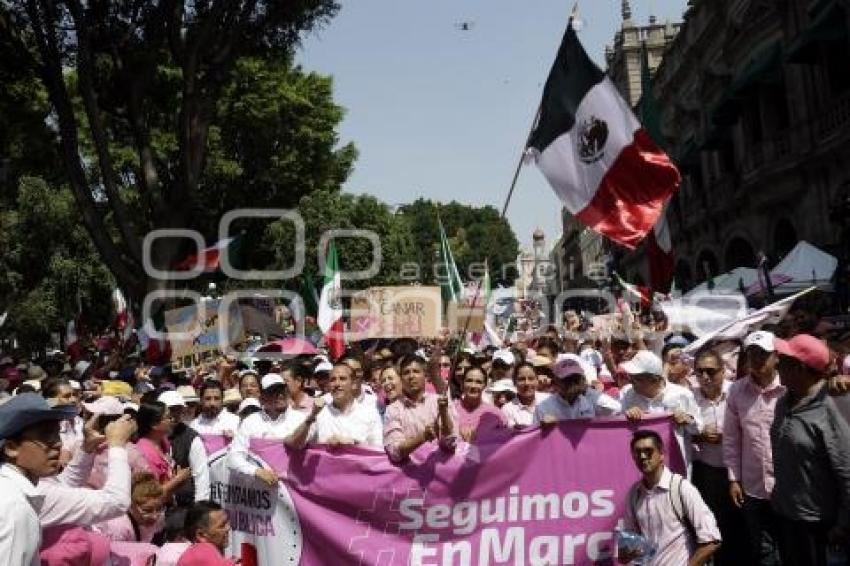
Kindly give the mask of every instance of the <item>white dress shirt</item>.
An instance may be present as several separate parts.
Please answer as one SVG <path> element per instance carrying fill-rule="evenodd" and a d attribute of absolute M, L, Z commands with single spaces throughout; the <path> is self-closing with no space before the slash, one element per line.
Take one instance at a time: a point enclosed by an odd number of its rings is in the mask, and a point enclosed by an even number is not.
<path fill-rule="evenodd" d="M 240 420 L 238 416 L 230 412 L 226 409 L 222 409 L 215 418 L 209 419 L 202 414 L 192 420 L 189 426 L 200 434 L 221 434 L 228 432 L 235 434 L 240 424 Z"/>
<path fill-rule="evenodd" d="M 106 481 L 102 489 L 93 489 L 84 487 L 94 461 L 94 455 L 80 449 L 61 475 L 41 479 L 36 488 L 37 492 L 43 496 L 43 502 L 38 512 L 39 521 L 43 527 L 72 524 L 83 526 L 112 519 L 125 513 L 130 505 L 131 474 L 126 447 L 109 447 L 107 451 L 108 464 Z"/>
<path fill-rule="evenodd" d="M 720 396 L 715 400 L 710 400 L 703 395 L 701 389 L 694 389 L 695 399 L 699 408 L 704 432 L 709 427 L 713 427 L 715 432 L 723 433 L 724 427 L 726 401 L 731 382 L 724 379 L 722 384 Z M 706 442 L 694 445 L 694 458 L 708 465 L 725 469 L 722 444 L 711 444 Z"/>
<path fill-rule="evenodd" d="M 248 459 L 251 438 L 274 438 L 283 440 L 292 434 L 307 417 L 304 413 L 287 409 L 275 419 L 271 419 L 264 410 L 252 414 L 243 420 L 230 446 L 228 458 L 228 465 L 230 469 L 250 476 L 254 475 L 259 466 Z"/>
<path fill-rule="evenodd" d="M 534 424 L 540 424 L 546 416 L 551 416 L 559 421 L 567 420 L 593 418 L 597 416 L 608 416 L 619 414 L 622 409 L 619 402 L 606 394 L 589 387 L 584 393 L 579 395 L 571 404 L 557 394 L 552 395 L 537 406 L 534 413 Z"/>
<path fill-rule="evenodd" d="M 666 382 L 657 396 L 651 399 L 637 393 L 631 384 L 627 385 L 622 389 L 620 398 L 623 412 L 633 407 L 639 407 L 644 413 L 653 414 L 668 412 L 672 413 L 679 410 L 691 417 L 691 421 L 684 427 L 676 426 L 676 435 L 680 450 L 688 466 L 688 477 L 690 473 L 690 466 L 692 459 L 693 446 L 686 434 L 691 435 L 699 434 L 703 427 L 701 413 L 691 390 L 675 384 Z"/>
<path fill-rule="evenodd" d="M 38 554 L 41 543 L 41 528 L 38 518 L 38 511 L 41 507 L 44 497 L 29 480 L 16 468 L 9 464 L 3 464 L 0 468 L 0 524 L 0 564 L 19 566 L 38 566 L 40 562 Z"/>
<path fill-rule="evenodd" d="M 210 496 L 209 462 L 205 447 L 200 437 L 195 437 L 190 444 L 189 457 L 189 462 L 192 474 L 194 485 L 194 501 L 200 501 L 209 500 Z"/>
<path fill-rule="evenodd" d="M 383 450 L 383 421 L 370 397 L 361 402 L 357 401 L 352 402 L 347 411 L 343 412 L 332 403 L 325 405 L 317 416 L 309 437 L 309 441 L 326 444 L 334 437 L 349 439 L 358 445 Z"/>
<path fill-rule="evenodd" d="M 532 403 L 528 405 L 523 405 L 518 396 L 500 408 L 507 420 L 507 424 L 510 428 L 531 426 L 534 422 L 534 415 L 536 407 L 546 399 L 550 397 L 550 393 L 535 391 L 534 397 Z"/>

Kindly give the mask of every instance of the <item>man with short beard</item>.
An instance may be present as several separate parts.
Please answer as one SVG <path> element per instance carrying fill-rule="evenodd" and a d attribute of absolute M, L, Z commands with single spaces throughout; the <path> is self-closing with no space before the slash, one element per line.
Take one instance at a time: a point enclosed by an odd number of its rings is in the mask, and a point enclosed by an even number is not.
<path fill-rule="evenodd" d="M 223 400 L 224 392 L 222 384 L 215 380 L 207 380 L 200 389 L 200 414 L 190 422 L 190 427 L 200 434 L 222 434 L 232 438 L 239 426 L 239 417 L 223 408 Z"/>

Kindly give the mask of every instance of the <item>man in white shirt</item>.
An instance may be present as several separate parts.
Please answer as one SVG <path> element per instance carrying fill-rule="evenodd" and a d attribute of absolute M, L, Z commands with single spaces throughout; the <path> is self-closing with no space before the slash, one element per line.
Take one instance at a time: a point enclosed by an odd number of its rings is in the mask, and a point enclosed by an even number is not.
<path fill-rule="evenodd" d="M 38 551 L 41 544 L 41 526 L 37 516 L 46 498 L 36 488 L 40 478 L 52 475 L 58 471 L 61 442 L 59 431 L 59 421 L 74 417 L 75 412 L 65 407 L 51 409 L 43 398 L 35 393 L 26 393 L 15 396 L 0 407 L 0 439 L 2 443 L 2 462 L 0 472 L 0 564 L 19 565 L 39 565 Z"/>
<path fill-rule="evenodd" d="M 625 416 L 632 422 L 641 420 L 644 414 L 671 413 L 671 419 L 678 425 L 676 432 L 682 454 L 686 462 L 690 463 L 692 450 L 690 440 L 685 438 L 686 432 L 689 437 L 698 434 L 702 429 L 702 420 L 693 393 L 687 388 L 667 382 L 663 376 L 663 364 L 660 358 L 649 350 L 639 350 L 632 359 L 620 365 L 629 376 L 631 384 L 625 386 L 621 392 L 620 400 Z"/>
<path fill-rule="evenodd" d="M 208 380 L 200 387 L 200 413 L 189 425 L 200 434 L 222 434 L 232 438 L 239 426 L 239 417 L 223 408 L 224 388 L 218 380 Z"/>
<path fill-rule="evenodd" d="M 261 379 L 261 402 L 263 409 L 246 417 L 241 423 L 229 450 L 228 463 L 230 469 L 246 475 L 256 477 L 270 486 L 276 485 L 279 479 L 274 471 L 262 467 L 248 457 L 251 438 L 277 438 L 291 445 L 291 436 L 305 421 L 308 416 L 301 412 L 288 409 L 288 397 L 284 380 L 279 374 L 269 373 Z"/>
<path fill-rule="evenodd" d="M 293 442 L 298 446 L 303 446 L 305 441 L 336 445 L 356 445 L 383 450 L 383 423 L 380 415 L 369 398 L 364 403 L 356 399 L 356 379 L 354 370 L 347 363 L 336 363 L 330 373 L 329 384 L 332 401 L 313 413 L 306 421 L 316 420 L 310 432 L 305 427 L 296 434 Z"/>
<path fill-rule="evenodd" d="M 580 357 L 574 354 L 564 354 L 559 356 L 553 370 L 555 378 L 553 382 L 555 393 L 539 404 L 535 410 L 534 419 L 535 424 L 550 424 L 563 420 L 579 419 L 613 415 L 621 413 L 621 407 L 618 401 L 603 393 L 593 388 L 589 388 L 587 377 L 591 370 Z"/>

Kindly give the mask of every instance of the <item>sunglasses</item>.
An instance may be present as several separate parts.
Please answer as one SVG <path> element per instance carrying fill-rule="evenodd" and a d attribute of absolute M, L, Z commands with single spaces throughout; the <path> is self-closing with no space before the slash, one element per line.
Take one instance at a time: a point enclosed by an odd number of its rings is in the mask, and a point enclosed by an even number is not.
<path fill-rule="evenodd" d="M 704 368 L 695 368 L 695 373 L 697 377 L 702 379 L 714 377 L 720 369 L 721 368 L 708 368 L 702 367 Z"/>

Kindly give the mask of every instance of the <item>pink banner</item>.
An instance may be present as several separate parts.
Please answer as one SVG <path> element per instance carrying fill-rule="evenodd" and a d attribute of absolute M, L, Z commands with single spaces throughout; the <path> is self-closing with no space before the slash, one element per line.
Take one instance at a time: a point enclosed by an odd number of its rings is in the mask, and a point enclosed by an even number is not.
<path fill-rule="evenodd" d="M 651 418 L 634 425 L 619 419 L 563 422 L 549 429 L 532 429 L 500 439 L 492 438 L 474 445 L 462 444 L 453 455 L 427 446 L 414 453 L 411 464 L 393 466 L 383 453 L 351 448 L 343 450 L 318 447 L 300 451 L 286 451 L 279 441 L 255 439 L 251 448 L 258 458 L 279 472 L 283 481 L 270 506 L 263 496 L 252 496 L 245 487 L 231 487 L 221 496 L 231 501 L 231 523 L 240 548 L 255 547 L 260 555 L 267 553 L 307 566 L 333 564 L 403 565 L 428 564 L 612 564 L 613 530 L 623 514 L 627 490 L 639 476 L 630 455 L 629 442 L 633 431 L 640 428 L 658 431 L 667 447 L 668 466 L 681 472 L 684 467 L 670 418 Z M 285 507 L 285 517 L 277 518 Z"/>
<path fill-rule="evenodd" d="M 231 438 L 222 434 L 199 434 L 200 437 L 204 445 L 207 455 L 211 456 L 224 449 L 230 444 Z"/>

